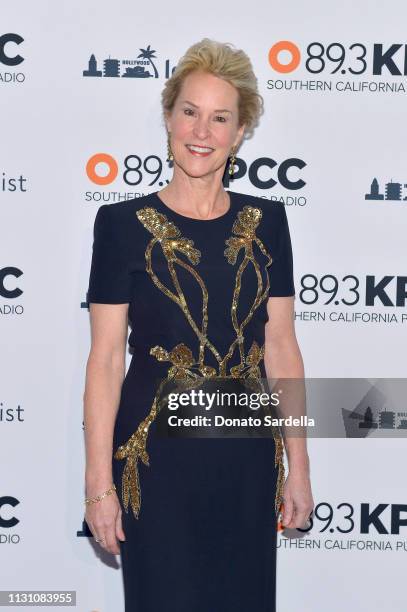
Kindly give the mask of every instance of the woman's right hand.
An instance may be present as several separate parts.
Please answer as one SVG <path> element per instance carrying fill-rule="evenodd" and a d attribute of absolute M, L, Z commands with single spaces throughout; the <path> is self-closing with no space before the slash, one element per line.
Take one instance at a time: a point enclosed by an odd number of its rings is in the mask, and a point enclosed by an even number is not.
<path fill-rule="evenodd" d="M 122 524 L 122 510 L 116 492 L 114 492 L 97 502 L 91 503 L 86 505 L 85 520 L 95 538 L 104 549 L 113 554 L 120 554 L 120 549 L 118 540 L 125 541 L 125 536 Z M 93 497 L 90 493 L 89 497 Z"/>

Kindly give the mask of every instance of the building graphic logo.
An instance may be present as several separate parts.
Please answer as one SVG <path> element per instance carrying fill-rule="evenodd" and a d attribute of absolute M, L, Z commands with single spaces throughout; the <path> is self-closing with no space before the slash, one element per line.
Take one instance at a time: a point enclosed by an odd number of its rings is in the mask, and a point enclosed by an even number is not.
<path fill-rule="evenodd" d="M 370 406 L 368 406 L 365 411 L 363 416 L 363 420 L 360 420 L 358 424 L 359 428 L 368 429 L 407 429 L 407 412 L 397 412 L 390 410 L 380 410 L 378 414 L 378 418 L 375 419 L 372 410 Z"/>
<path fill-rule="evenodd" d="M 399 437 L 405 437 L 407 433 L 407 412 L 404 401 L 407 381 L 403 379 L 382 379 L 377 381 L 354 405 L 350 410 L 342 407 L 342 416 L 345 429 L 345 437 L 365 438 L 374 432 L 384 434 L 384 437 L 391 437 L 399 432 Z M 385 384 L 391 382 L 386 391 Z"/>
<path fill-rule="evenodd" d="M 100 77 L 123 78 L 159 78 L 159 73 L 153 59 L 156 59 L 156 50 L 152 49 L 150 44 L 146 49 L 140 48 L 140 52 L 135 60 L 121 60 L 109 57 L 103 60 L 103 70 L 99 69 L 97 59 L 93 53 L 90 57 L 87 69 L 83 71 L 83 77 Z"/>
<path fill-rule="evenodd" d="M 365 194 L 365 200 L 385 201 L 407 201 L 407 195 L 403 197 L 403 187 L 407 189 L 407 184 L 403 184 L 399 182 L 394 182 L 392 181 L 385 183 L 385 188 L 384 193 L 381 194 L 379 184 L 377 178 L 374 178 L 371 184 L 370 192 Z"/>

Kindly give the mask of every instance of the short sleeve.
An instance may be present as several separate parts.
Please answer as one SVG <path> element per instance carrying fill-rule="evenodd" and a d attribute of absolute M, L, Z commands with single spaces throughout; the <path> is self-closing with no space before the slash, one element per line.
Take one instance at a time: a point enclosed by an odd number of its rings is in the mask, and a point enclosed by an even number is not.
<path fill-rule="evenodd" d="M 271 249 L 272 263 L 268 269 L 270 280 L 269 297 L 283 297 L 295 295 L 295 289 L 293 273 L 293 258 L 291 241 L 289 227 L 284 203 L 271 203 L 272 213 L 272 219 L 273 226 L 272 235 L 275 248 Z"/>
<path fill-rule="evenodd" d="M 113 209 L 115 205 L 104 205 L 100 206 L 95 218 L 93 233 L 93 243 L 91 264 L 87 296 L 87 302 L 112 304 L 127 303 L 131 302 L 132 285 L 128 259 L 125 246 L 126 238 L 125 227 L 120 224 L 118 216 Z"/>

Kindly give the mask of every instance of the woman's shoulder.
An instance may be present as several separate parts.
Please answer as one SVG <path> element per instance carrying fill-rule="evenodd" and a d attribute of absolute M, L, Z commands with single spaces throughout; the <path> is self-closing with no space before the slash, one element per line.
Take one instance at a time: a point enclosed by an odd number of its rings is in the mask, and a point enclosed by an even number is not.
<path fill-rule="evenodd" d="M 104 226 L 108 227 L 112 230 L 116 229 L 122 234 L 131 234 L 138 225 L 136 212 L 149 204 L 151 200 L 149 194 L 137 197 L 108 204 L 102 204 L 99 208 L 96 215 L 95 222 L 96 226 Z"/>
<path fill-rule="evenodd" d="M 136 213 L 140 209 L 149 204 L 151 196 L 151 194 L 149 194 L 109 204 L 104 204 L 99 207 L 98 212 L 100 216 L 107 217 L 113 222 L 122 220 L 126 221 Z"/>

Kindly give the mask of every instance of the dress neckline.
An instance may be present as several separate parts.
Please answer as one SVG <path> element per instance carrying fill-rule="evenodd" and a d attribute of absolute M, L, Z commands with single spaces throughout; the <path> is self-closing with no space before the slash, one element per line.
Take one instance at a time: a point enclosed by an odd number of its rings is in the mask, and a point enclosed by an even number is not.
<path fill-rule="evenodd" d="M 179 213 L 168 206 L 158 195 L 159 191 L 152 192 L 150 195 L 153 196 L 162 209 L 176 217 L 193 222 L 213 223 L 227 218 L 230 216 L 233 211 L 233 200 L 234 192 L 230 190 L 226 191 L 229 195 L 230 199 L 230 203 L 229 207 L 227 211 L 221 215 L 212 219 L 199 219 L 195 218 Z"/>

